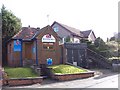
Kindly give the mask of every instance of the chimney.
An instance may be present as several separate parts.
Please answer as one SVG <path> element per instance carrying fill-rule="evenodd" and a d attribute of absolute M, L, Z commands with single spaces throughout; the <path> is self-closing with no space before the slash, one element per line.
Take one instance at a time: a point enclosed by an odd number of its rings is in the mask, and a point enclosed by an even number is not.
<path fill-rule="evenodd" d="M 40 29 L 40 27 L 37 27 L 37 29 Z"/>
<path fill-rule="evenodd" d="M 37 27 L 38 32 L 40 29 L 40 27 Z"/>

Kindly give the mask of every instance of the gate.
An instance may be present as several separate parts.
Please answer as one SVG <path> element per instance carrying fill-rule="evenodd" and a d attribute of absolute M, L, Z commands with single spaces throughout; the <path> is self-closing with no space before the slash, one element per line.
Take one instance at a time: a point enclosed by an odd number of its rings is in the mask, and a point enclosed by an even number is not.
<path fill-rule="evenodd" d="M 87 44 L 85 43 L 66 43 L 64 44 L 66 51 L 66 56 L 67 54 L 66 59 L 68 60 L 66 60 L 68 63 L 76 65 L 82 67 L 86 67 L 87 65 L 87 59 L 86 61 L 87 57 L 86 58 L 87 54 L 87 50 L 86 52 L 87 48 Z"/>

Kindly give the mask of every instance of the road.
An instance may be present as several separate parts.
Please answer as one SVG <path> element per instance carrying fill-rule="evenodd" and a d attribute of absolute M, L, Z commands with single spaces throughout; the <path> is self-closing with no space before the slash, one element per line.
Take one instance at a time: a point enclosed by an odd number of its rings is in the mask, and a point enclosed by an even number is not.
<path fill-rule="evenodd" d="M 37 84 L 26 86 L 15 86 L 18 88 L 118 88 L 118 73 L 117 73 L 107 70 L 103 69 L 105 70 L 93 70 L 96 71 L 95 76 L 90 78 L 82 79 L 73 80 L 69 81 L 64 81 L 64 82 L 48 79 L 44 80 L 41 84 Z M 12 88 L 14 87 L 9 87 Z"/>

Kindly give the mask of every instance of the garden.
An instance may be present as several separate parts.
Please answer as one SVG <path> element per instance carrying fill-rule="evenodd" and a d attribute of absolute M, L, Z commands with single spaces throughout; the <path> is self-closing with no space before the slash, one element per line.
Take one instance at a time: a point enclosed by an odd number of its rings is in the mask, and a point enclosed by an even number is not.
<path fill-rule="evenodd" d="M 88 78 L 94 76 L 94 72 L 92 71 L 88 71 L 90 70 L 85 69 L 75 66 L 70 65 L 66 65 L 60 64 L 62 65 L 58 65 L 48 66 L 48 68 L 49 76 L 53 79 L 61 81 L 72 80 L 77 79 Z"/>
<path fill-rule="evenodd" d="M 38 74 L 31 69 L 32 68 L 26 67 L 20 67 L 14 68 L 10 67 L 6 67 L 4 68 L 6 73 L 7 73 L 9 79 L 10 78 L 23 78 L 34 77 L 38 77 Z"/>
<path fill-rule="evenodd" d="M 55 74 L 73 74 L 87 72 L 87 70 L 85 69 L 74 67 L 75 66 L 66 65 L 60 64 L 62 65 L 56 65 L 50 66 L 47 68 L 52 68 L 52 72 Z"/>
<path fill-rule="evenodd" d="M 3 81 L 3 85 L 15 86 L 18 85 L 28 85 L 37 83 L 41 83 L 43 80 L 43 78 L 38 75 L 32 68 L 28 67 L 15 67 L 17 68 L 9 67 L 4 67 Z"/>

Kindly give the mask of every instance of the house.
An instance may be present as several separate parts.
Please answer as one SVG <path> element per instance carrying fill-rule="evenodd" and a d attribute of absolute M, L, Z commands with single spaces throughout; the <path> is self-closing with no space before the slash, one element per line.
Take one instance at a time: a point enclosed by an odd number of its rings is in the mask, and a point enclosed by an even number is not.
<path fill-rule="evenodd" d="M 59 23 L 55 21 L 51 26 L 61 39 L 60 43 L 64 43 L 64 41 L 67 42 L 68 40 L 69 39 L 70 39 L 69 42 L 78 43 L 80 43 L 80 40 L 83 39 L 88 39 L 90 41 L 95 42 L 93 41 L 97 38 L 96 37 L 93 31 L 91 30 L 84 31 L 80 31 L 80 30 L 66 25 Z"/>
<path fill-rule="evenodd" d="M 96 39 L 96 37 L 93 31 L 91 30 L 87 30 L 85 31 L 81 31 L 82 35 L 83 33 L 84 39 L 85 39 L 89 41 L 90 41 L 94 42 Z"/>
<path fill-rule="evenodd" d="M 39 28 L 35 28 L 28 26 L 30 27 L 22 27 L 20 31 L 8 42 L 7 47 L 8 48 L 7 57 L 8 66 L 14 66 L 14 67 L 27 65 L 28 64 L 38 64 L 36 65 L 45 64 L 60 64 L 60 60 L 59 39 L 58 35 L 55 33 L 51 26 L 50 27 L 49 25 L 41 29 Z"/>
<path fill-rule="evenodd" d="M 69 41 L 74 43 L 78 43 L 81 41 L 79 40 L 83 38 L 83 35 L 80 31 L 80 30 L 74 28 L 63 24 L 59 23 L 55 21 L 51 26 L 61 39 L 61 43 L 65 41 L 63 40 L 64 38 L 66 42 L 66 39 L 71 39 Z"/>

